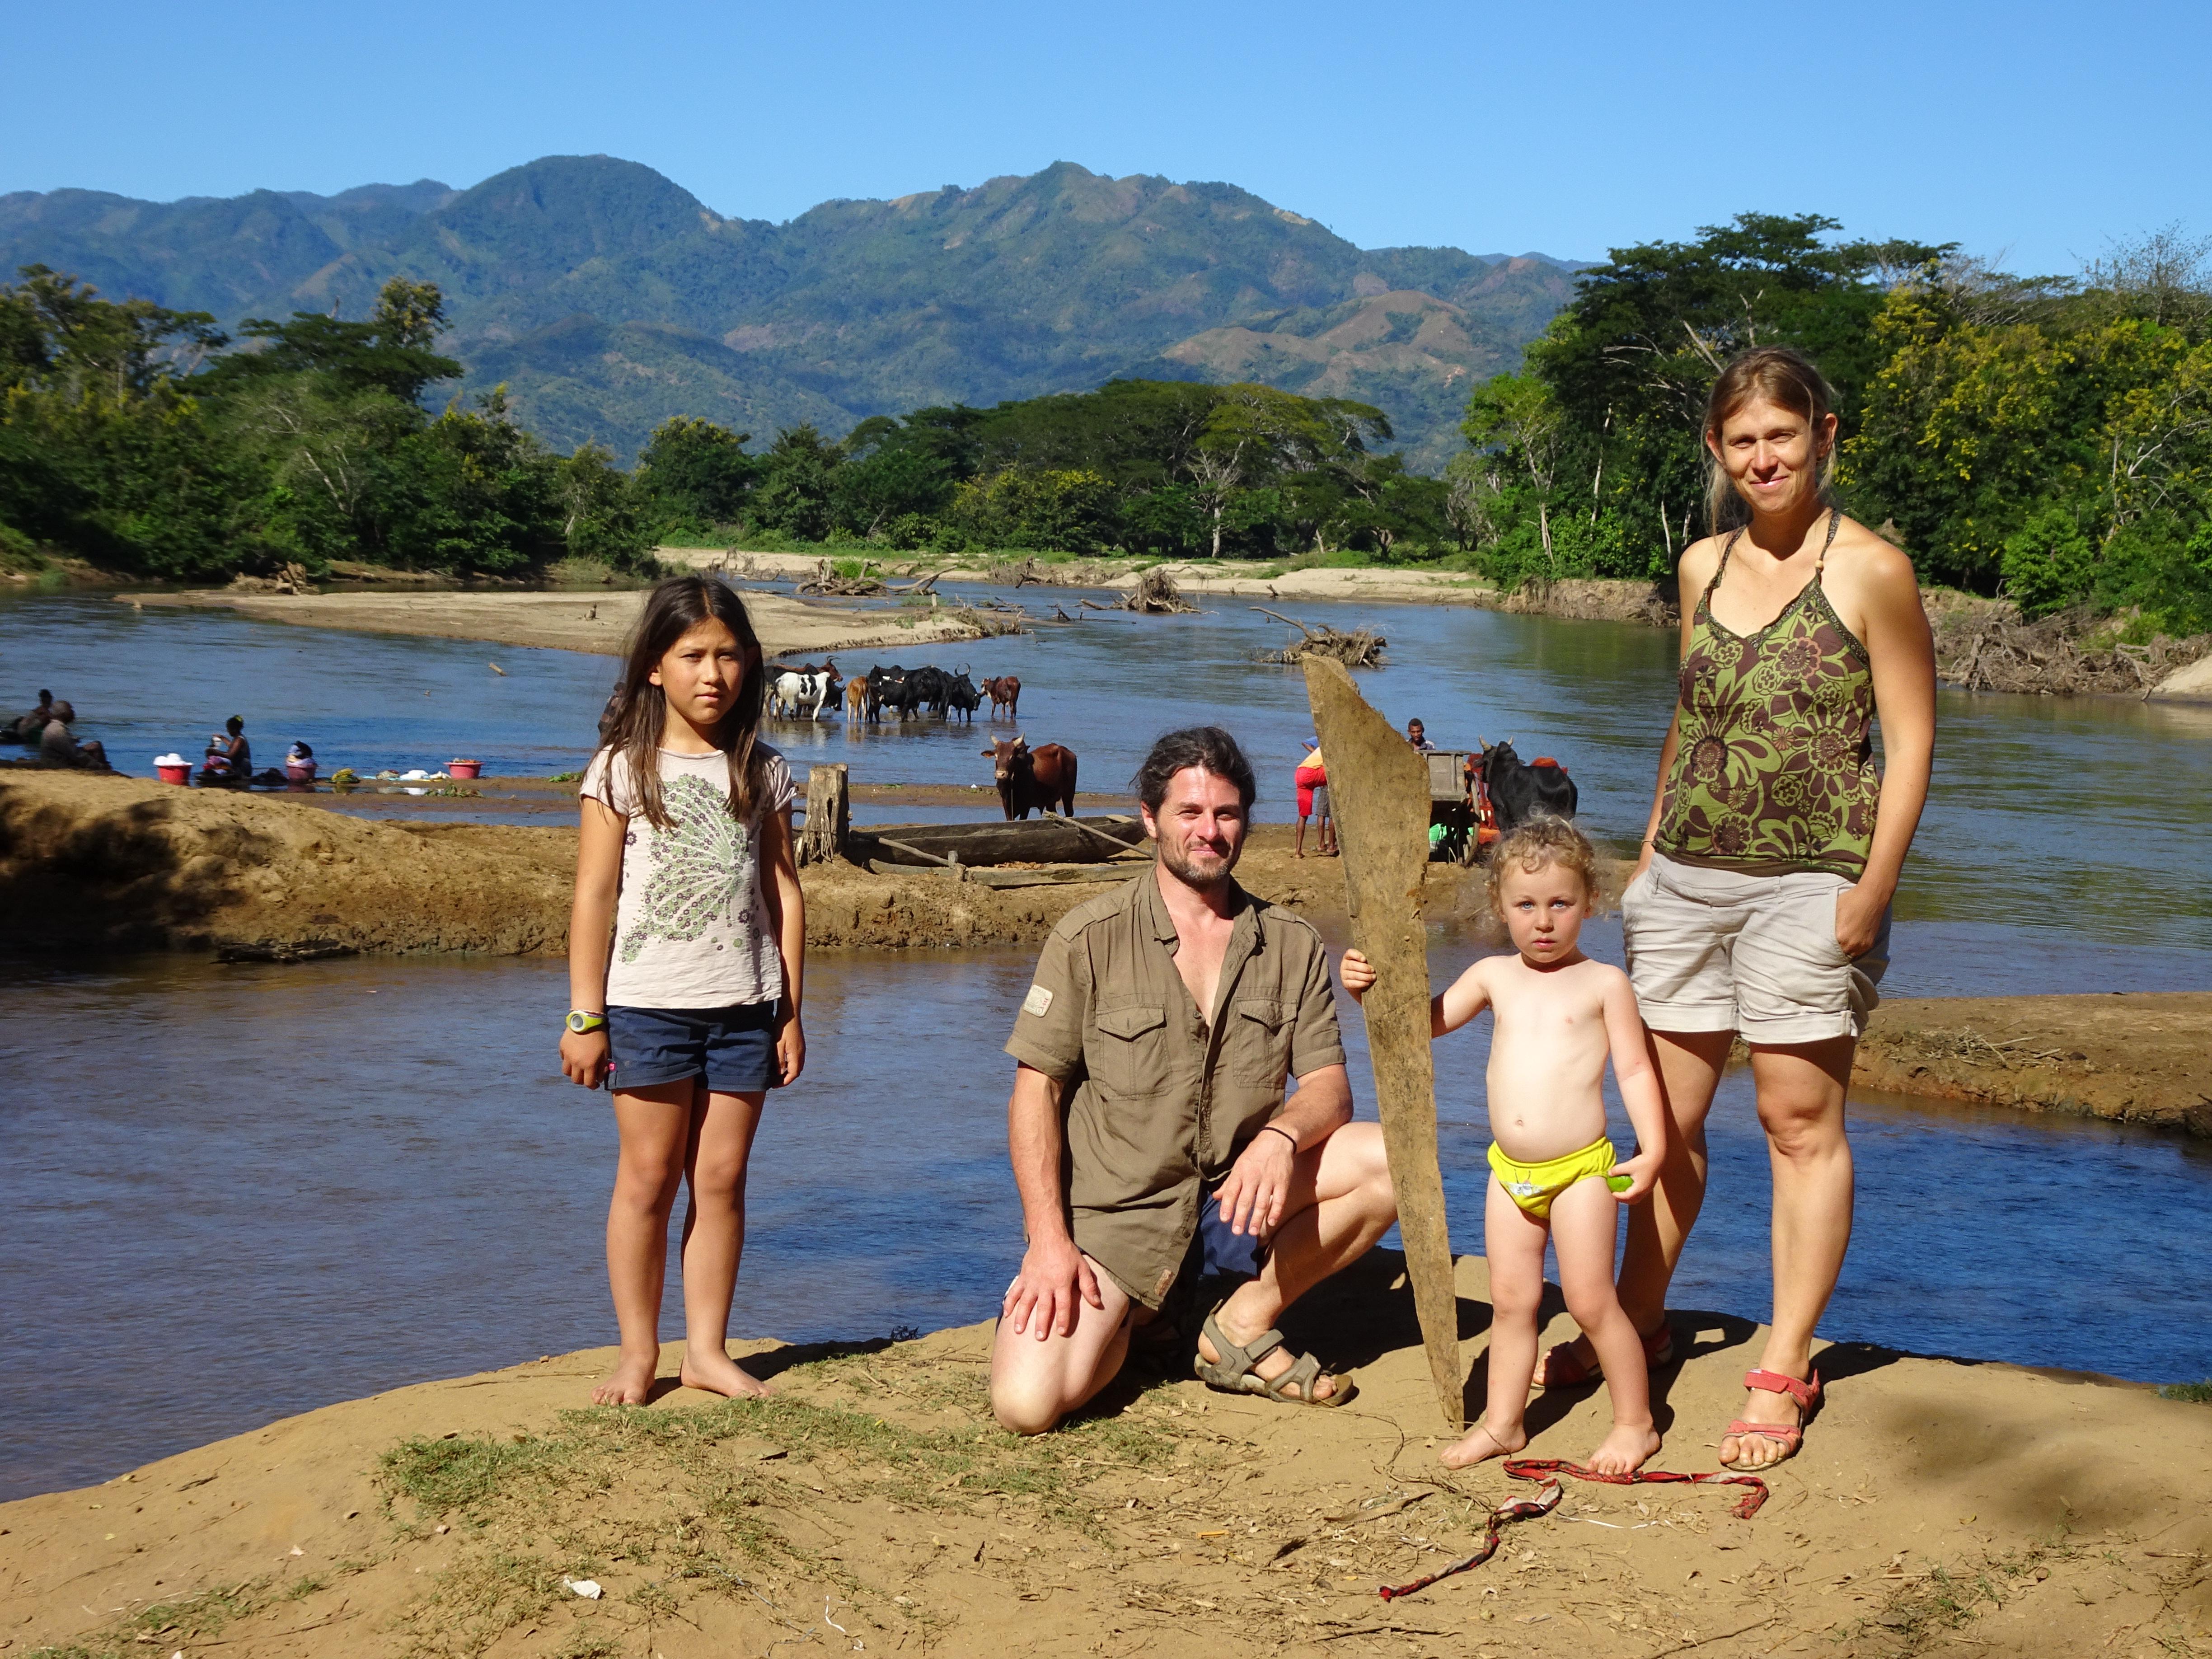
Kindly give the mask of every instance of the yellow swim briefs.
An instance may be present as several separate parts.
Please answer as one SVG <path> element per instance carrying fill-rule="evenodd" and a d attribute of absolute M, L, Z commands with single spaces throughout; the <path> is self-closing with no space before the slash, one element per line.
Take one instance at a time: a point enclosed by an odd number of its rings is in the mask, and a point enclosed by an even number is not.
<path fill-rule="evenodd" d="M 1581 1150 L 1540 1163 L 1522 1164 L 1506 1156 L 1494 1141 L 1488 1152 L 1488 1162 L 1503 1188 L 1520 1208 L 1539 1221 L 1547 1219 L 1553 1199 L 1578 1182 L 1592 1176 L 1604 1177 L 1612 1191 L 1623 1191 L 1634 1183 L 1629 1177 L 1611 1175 L 1616 1161 L 1616 1151 L 1608 1139 L 1602 1137 Z"/>

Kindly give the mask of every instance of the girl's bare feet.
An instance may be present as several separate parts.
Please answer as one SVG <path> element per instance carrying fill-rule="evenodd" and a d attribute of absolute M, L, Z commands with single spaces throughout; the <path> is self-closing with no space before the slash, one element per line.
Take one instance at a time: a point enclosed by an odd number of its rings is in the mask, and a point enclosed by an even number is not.
<path fill-rule="evenodd" d="M 750 1376 L 720 1348 L 695 1349 L 688 1346 L 678 1375 L 683 1385 L 737 1398 L 765 1398 L 772 1392 L 766 1384 Z"/>
<path fill-rule="evenodd" d="M 1594 1472 L 1609 1474 L 1623 1474 L 1633 1472 L 1660 1449 L 1663 1441 L 1653 1427 L 1616 1425 L 1602 1443 L 1589 1457 L 1584 1467 Z"/>
<path fill-rule="evenodd" d="M 621 1356 L 614 1370 L 606 1380 L 593 1389 L 592 1401 L 596 1405 L 643 1405 L 647 1401 L 657 1373 L 658 1348 L 647 1354 Z"/>
<path fill-rule="evenodd" d="M 1492 1428 L 1486 1419 L 1473 1427 L 1463 1438 L 1440 1453 L 1440 1462 L 1447 1468 L 1456 1469 L 1471 1466 L 1492 1458 L 1510 1455 L 1525 1449 L 1528 1440 L 1524 1431 L 1517 1426 L 1504 1433 Z"/>

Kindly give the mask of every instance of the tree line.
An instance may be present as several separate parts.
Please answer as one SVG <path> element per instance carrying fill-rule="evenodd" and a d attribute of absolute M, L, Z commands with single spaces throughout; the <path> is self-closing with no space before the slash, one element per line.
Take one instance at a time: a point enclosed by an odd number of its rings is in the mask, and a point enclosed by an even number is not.
<path fill-rule="evenodd" d="M 1844 505 L 1906 549 L 1927 581 L 2014 598 L 2028 614 L 2130 609 L 2176 630 L 2212 626 L 2212 245 L 2162 231 L 2070 278 L 2013 276 L 1963 257 L 1955 246 L 1837 240 L 1831 219 L 1747 214 L 1693 239 L 1613 250 L 1513 373 L 1475 389 L 1463 425 L 1468 447 L 1436 478 L 1407 471 L 1376 407 L 1255 386 L 1118 379 L 1094 391 L 867 418 L 838 440 L 802 424 L 765 443 L 694 417 L 665 421 L 629 469 L 593 443 L 562 455 L 522 428 L 501 390 L 428 408 L 462 366 L 435 349 L 445 316 L 434 286 L 394 278 L 362 321 L 308 313 L 243 323 L 234 342 L 206 314 L 102 299 L 81 282 L 33 265 L 0 293 L 0 562 L 34 564 L 46 549 L 154 577 L 191 580 L 297 562 L 318 574 L 345 562 L 466 574 L 528 574 L 570 556 L 643 572 L 660 539 L 958 552 L 972 549 L 1449 562 L 1512 587 L 1577 576 L 1662 577 L 1704 526 L 1700 416 L 1711 380 L 1732 352 L 1755 344 L 1797 344 L 1819 362 L 1837 389 Z"/>
<path fill-rule="evenodd" d="M 499 391 L 432 415 L 423 405 L 425 392 L 463 369 L 434 348 L 445 320 L 437 288 L 398 278 L 386 283 L 365 321 L 308 313 L 243 323 L 240 350 L 205 313 L 173 311 L 143 301 L 108 301 L 74 278 L 33 265 L 0 292 L 0 560 L 31 567 L 47 548 L 156 579 L 197 580 L 298 562 L 318 574 L 344 560 L 405 568 L 517 574 L 570 555 L 627 566 L 643 560 L 653 541 L 628 477 L 595 445 L 559 455 L 514 422 Z"/>
<path fill-rule="evenodd" d="M 395 277 L 362 321 L 307 313 L 243 323 L 233 341 L 208 314 L 104 299 L 75 278 L 32 265 L 0 297 L 0 560 L 32 567 L 47 550 L 158 579 L 200 580 L 299 563 L 315 574 L 347 563 L 488 575 L 526 574 L 570 556 L 642 571 L 657 541 L 671 537 L 811 544 L 860 542 L 947 552 L 975 547 L 1200 556 L 1453 549 L 1447 486 L 1374 447 L 1393 435 L 1380 410 L 1346 399 L 1304 398 L 1262 386 L 1120 380 L 1091 392 L 870 418 L 836 441 L 807 424 L 781 431 L 756 453 L 750 435 L 687 416 L 664 422 L 630 470 L 595 443 L 560 454 L 519 424 L 501 388 L 431 413 L 425 398 L 464 369 L 435 349 L 445 313 L 435 286 Z"/>
<path fill-rule="evenodd" d="M 1477 389 L 1463 427 L 1470 448 L 1449 468 L 1453 490 L 1475 523 L 1476 561 L 1491 577 L 1511 586 L 1577 576 L 1658 577 L 1671 570 L 1686 542 L 1703 533 L 1704 458 L 1698 437 L 1705 398 L 1721 362 L 1750 345 L 1796 344 L 1819 362 L 1836 389 L 1842 439 L 1837 483 L 1845 509 L 1904 546 L 1926 581 L 2013 599 L 2031 618 L 2080 607 L 2101 614 L 2128 608 L 2179 632 L 2212 627 L 2212 245 L 2168 229 L 2123 246 L 2076 277 L 2017 276 L 1963 256 L 1955 246 L 1826 240 L 1838 226 L 1825 217 L 1744 215 L 1692 240 L 1625 247 L 1583 275 L 1577 296 L 1527 353 L 1522 369 Z"/>

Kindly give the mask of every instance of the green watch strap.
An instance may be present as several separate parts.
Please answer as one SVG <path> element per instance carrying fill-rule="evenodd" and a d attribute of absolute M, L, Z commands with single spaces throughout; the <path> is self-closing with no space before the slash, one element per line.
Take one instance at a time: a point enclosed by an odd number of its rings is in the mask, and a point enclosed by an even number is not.
<path fill-rule="evenodd" d="M 566 1018 L 567 1028 L 572 1032 L 580 1035 L 604 1029 L 608 1024 L 604 1013 L 581 1010 L 570 1011 Z"/>

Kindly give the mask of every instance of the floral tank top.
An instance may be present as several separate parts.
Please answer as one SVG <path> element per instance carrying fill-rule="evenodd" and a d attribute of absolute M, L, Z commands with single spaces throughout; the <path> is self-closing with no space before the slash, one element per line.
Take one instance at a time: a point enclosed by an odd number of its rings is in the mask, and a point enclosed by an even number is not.
<path fill-rule="evenodd" d="M 1765 875 L 1819 870 L 1856 878 L 1864 869 L 1875 823 L 1879 775 L 1872 757 L 1873 691 L 1869 653 L 1836 613 L 1825 592 L 1821 573 L 1840 518 L 1832 511 L 1828 532 L 1812 580 L 1770 624 L 1751 635 L 1739 636 L 1713 618 L 1709 606 L 1741 531 L 1729 538 L 1716 574 L 1698 602 L 1679 679 L 1679 741 L 1662 809 L 1656 850 L 1684 863 Z"/>

